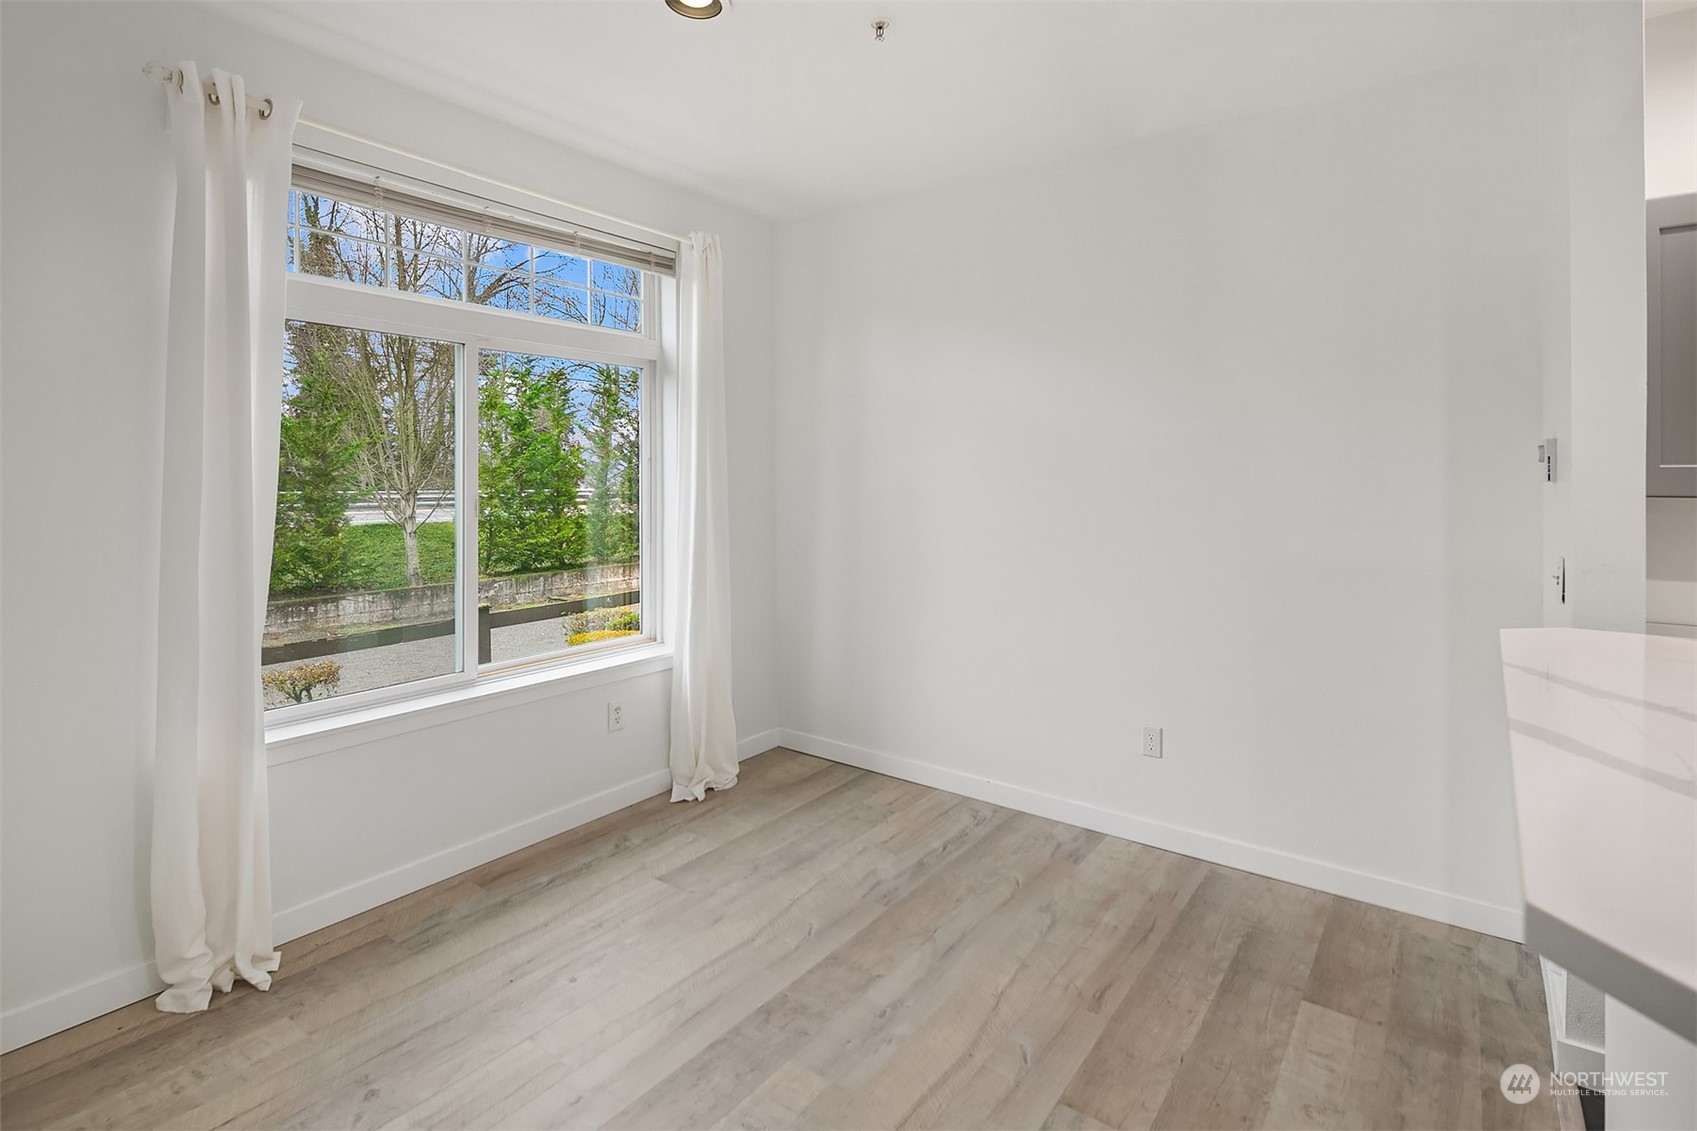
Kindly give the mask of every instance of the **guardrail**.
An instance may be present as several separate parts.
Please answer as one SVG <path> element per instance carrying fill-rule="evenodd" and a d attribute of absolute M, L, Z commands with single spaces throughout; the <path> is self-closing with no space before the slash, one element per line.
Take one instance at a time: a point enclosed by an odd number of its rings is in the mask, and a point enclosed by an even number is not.
<path fill-rule="evenodd" d="M 261 665 L 292 662 L 415 641 L 454 635 L 457 621 L 450 619 L 390 626 L 343 636 L 326 637 L 261 647 Z M 497 611 L 485 603 L 478 608 L 478 658 L 480 663 L 491 663 L 493 629 L 557 618 L 595 609 L 640 603 L 640 589 L 620 592 Z"/>

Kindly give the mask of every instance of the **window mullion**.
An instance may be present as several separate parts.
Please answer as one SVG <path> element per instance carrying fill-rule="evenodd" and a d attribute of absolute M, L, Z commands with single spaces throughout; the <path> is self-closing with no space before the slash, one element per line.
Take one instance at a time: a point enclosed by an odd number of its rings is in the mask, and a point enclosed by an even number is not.
<path fill-rule="evenodd" d="M 481 626 L 479 622 L 478 515 L 480 497 L 478 457 L 479 424 L 478 419 L 477 375 L 479 370 L 479 346 L 475 337 L 460 340 L 457 416 L 456 458 L 460 496 L 456 501 L 456 529 L 461 625 L 460 638 L 462 670 L 474 679 L 480 664 Z"/>
<path fill-rule="evenodd" d="M 472 304 L 446 303 L 437 298 L 296 273 L 287 281 L 287 318 L 451 340 L 469 337 L 509 343 L 501 348 L 522 352 L 613 361 L 653 358 L 658 352 L 655 339 L 570 321 L 531 318 L 523 313 Z"/>

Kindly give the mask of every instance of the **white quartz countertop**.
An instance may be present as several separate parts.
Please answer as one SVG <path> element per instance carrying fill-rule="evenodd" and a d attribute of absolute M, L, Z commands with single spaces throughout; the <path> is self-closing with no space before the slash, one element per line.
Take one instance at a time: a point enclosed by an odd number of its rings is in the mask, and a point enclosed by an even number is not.
<path fill-rule="evenodd" d="M 1697 1042 L 1697 717 L 1697 640 L 1577 629 L 1505 629 L 1501 643 L 1526 911 L 1527 946 L 1682 1036 Z"/>

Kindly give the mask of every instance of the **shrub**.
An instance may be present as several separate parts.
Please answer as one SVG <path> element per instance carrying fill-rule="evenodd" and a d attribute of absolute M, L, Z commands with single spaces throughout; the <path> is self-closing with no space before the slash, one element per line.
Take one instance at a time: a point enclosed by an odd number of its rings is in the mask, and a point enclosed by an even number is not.
<path fill-rule="evenodd" d="M 637 635 L 639 630 L 599 630 L 568 634 L 567 639 L 568 646 L 574 647 L 606 640 Z"/>
<path fill-rule="evenodd" d="M 641 631 L 641 615 L 639 606 L 626 605 L 604 607 L 564 616 L 564 630 L 570 644 L 573 637 L 591 633 L 610 632 L 622 635 L 631 635 Z"/>
<path fill-rule="evenodd" d="M 341 672 L 340 664 L 332 660 L 321 660 L 290 668 L 262 672 L 262 686 L 266 692 L 292 703 L 305 703 L 323 695 L 334 694 L 339 687 Z"/>

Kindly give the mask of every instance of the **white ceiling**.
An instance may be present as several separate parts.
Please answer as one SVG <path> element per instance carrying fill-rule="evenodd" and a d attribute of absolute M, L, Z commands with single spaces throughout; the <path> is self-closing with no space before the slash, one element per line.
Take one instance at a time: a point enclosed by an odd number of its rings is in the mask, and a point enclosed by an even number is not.
<path fill-rule="evenodd" d="M 1022 2 L 734 0 L 726 14 L 709 21 L 685 20 L 657 0 L 535 3 L 271 2 L 220 5 L 226 14 L 589 152 L 710 192 L 771 217 L 789 217 L 1111 146 L 1139 136 L 1335 96 L 1375 83 L 1530 43 L 1548 20 L 1535 3 L 1347 2 Z M 886 43 L 874 43 L 870 23 L 880 16 L 891 21 Z"/>

